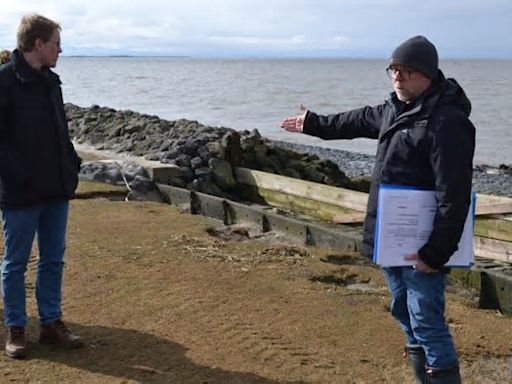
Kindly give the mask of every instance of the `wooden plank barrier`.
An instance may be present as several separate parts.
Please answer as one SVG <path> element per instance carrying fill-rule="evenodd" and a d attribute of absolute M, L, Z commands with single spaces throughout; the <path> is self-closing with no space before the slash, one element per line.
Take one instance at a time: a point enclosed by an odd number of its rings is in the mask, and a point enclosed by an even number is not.
<path fill-rule="evenodd" d="M 252 199 L 256 195 L 267 204 L 305 214 L 324 220 L 341 224 L 357 224 L 363 222 L 368 197 L 366 193 L 326 185 L 274 174 L 242 168 L 235 168 L 235 176 L 238 183 L 248 191 Z M 475 254 L 481 257 L 511 263 L 512 259 L 512 198 L 481 194 L 477 194 L 475 229 Z"/>

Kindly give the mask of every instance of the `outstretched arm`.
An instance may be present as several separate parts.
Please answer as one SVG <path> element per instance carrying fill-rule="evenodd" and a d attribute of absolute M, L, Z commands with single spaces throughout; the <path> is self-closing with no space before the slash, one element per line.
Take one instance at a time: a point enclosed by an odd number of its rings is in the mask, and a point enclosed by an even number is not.
<path fill-rule="evenodd" d="M 350 139 L 359 137 L 374 138 L 378 138 L 381 124 L 386 108 L 385 103 L 376 107 L 365 107 L 353 110 L 347 112 L 323 116 L 310 111 L 302 105 L 300 105 L 300 114 L 284 119 L 281 123 L 281 128 L 293 133 L 303 133 L 328 140 L 337 139 Z"/>

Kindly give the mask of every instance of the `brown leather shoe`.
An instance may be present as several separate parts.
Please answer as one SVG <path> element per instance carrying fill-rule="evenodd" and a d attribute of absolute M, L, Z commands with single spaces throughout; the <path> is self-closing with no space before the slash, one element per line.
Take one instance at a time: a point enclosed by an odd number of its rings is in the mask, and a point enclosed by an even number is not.
<path fill-rule="evenodd" d="M 26 346 L 25 329 L 22 327 L 7 327 L 7 335 L 5 347 L 5 351 L 6 355 L 12 358 L 20 359 L 26 357 Z"/>
<path fill-rule="evenodd" d="M 66 349 L 72 349 L 84 347 L 85 343 L 81 337 L 72 334 L 61 320 L 60 320 L 48 325 L 40 325 L 40 334 L 39 343 L 50 344 Z"/>

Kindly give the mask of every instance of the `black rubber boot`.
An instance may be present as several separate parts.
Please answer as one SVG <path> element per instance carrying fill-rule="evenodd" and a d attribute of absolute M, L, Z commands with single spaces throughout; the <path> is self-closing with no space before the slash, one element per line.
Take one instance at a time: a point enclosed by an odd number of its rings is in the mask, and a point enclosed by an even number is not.
<path fill-rule="evenodd" d="M 442 369 L 426 368 L 426 384 L 461 384 L 461 379 L 458 364 L 454 367 L 449 369 Z"/>
<path fill-rule="evenodd" d="M 415 383 L 418 384 L 425 384 L 426 368 L 425 370 L 426 360 L 424 351 L 421 346 L 406 346 L 404 352 L 404 358 L 408 357 L 413 369 L 414 373 Z"/>

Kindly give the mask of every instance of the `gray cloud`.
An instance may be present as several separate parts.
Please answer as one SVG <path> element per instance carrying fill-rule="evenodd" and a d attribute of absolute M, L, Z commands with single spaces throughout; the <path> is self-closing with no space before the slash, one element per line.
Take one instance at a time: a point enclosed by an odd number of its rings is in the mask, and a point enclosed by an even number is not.
<path fill-rule="evenodd" d="M 512 3 L 508 0 L 452 0 L 413 1 L 397 0 L 325 0 L 321 2 L 309 0 L 262 0 L 258 1 L 212 0 L 148 0 L 139 2 L 116 0 L 91 0 L 87 2 L 74 0 L 48 0 L 44 2 L 32 0 L 2 0 L 2 12 L 0 16 L 0 47 L 14 47 L 17 22 L 24 13 L 37 12 L 59 21 L 63 28 L 63 46 L 65 54 L 170 54 L 202 56 L 219 55 L 343 56 L 374 57 L 387 56 L 393 47 L 407 37 L 418 34 L 425 34 L 437 45 L 442 55 L 470 57 L 512 57 Z"/>

